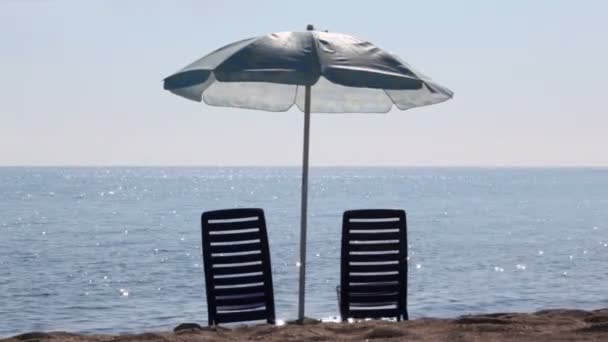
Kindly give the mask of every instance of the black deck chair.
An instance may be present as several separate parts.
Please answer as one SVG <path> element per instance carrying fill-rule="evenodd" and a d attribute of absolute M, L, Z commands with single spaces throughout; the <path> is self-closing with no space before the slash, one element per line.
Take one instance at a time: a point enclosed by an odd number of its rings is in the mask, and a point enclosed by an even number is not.
<path fill-rule="evenodd" d="M 208 307 L 208 322 L 209 326 L 226 323 L 261 320 L 265 320 L 271 324 L 275 324 L 275 313 L 271 267 L 265 217 L 262 209 L 251 209 L 231 209 L 206 212 L 202 214 L 202 234 L 203 256 L 206 285 L 206 291 Z"/>
<path fill-rule="evenodd" d="M 375 209 L 346 211 L 343 216 L 343 223 L 341 257 L 341 283 L 338 289 L 338 298 L 342 320 L 345 321 L 349 318 L 384 318 L 395 317 L 399 321 L 408 319 L 407 304 L 407 228 L 405 211 L 401 210 Z"/>

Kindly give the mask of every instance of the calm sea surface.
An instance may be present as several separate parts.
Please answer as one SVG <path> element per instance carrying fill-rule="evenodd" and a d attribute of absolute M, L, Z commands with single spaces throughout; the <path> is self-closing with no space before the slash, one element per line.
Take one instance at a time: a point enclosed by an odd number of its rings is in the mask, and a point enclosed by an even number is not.
<path fill-rule="evenodd" d="M 278 318 L 289 319 L 296 315 L 300 172 L 299 168 L 0 168 L 0 337 L 35 330 L 64 330 L 86 332 L 128 332 L 169 329 L 182 322 L 207 323 L 200 244 L 200 215 L 202 211 L 238 207 L 260 207 L 266 211 Z M 311 176 L 307 287 L 307 315 L 323 319 L 338 315 L 335 287 L 339 281 L 339 247 L 342 211 L 352 208 L 402 208 L 407 211 L 409 230 L 409 312 L 412 317 L 430 316 L 449 317 L 469 313 L 524 311 L 560 307 L 593 309 L 608 305 L 608 169 L 483 169 L 449 168 L 315 168 Z"/>

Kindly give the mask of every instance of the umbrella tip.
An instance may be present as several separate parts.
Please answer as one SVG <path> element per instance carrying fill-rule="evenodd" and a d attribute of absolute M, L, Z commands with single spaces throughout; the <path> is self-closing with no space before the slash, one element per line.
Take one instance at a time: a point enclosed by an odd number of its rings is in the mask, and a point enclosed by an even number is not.
<path fill-rule="evenodd" d="M 308 24 L 307 27 L 307 31 L 312 31 L 314 30 L 314 26 L 312 24 Z"/>

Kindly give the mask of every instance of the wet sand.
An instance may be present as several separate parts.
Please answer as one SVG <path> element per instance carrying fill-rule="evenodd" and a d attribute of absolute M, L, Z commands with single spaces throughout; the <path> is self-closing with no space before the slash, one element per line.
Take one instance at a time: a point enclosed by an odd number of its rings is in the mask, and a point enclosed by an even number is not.
<path fill-rule="evenodd" d="M 453 319 L 422 318 L 404 322 L 372 321 L 352 323 L 313 323 L 302 325 L 289 324 L 282 326 L 261 325 L 228 329 L 194 328 L 168 332 L 152 332 L 136 334 L 106 335 L 84 335 L 60 332 L 39 333 L 35 332 L 19 335 L 0 341 L 4 342 L 31 341 L 62 341 L 69 342 L 92 341 L 134 342 L 139 341 L 307 341 L 361 341 L 365 340 L 376 341 L 608 341 L 608 309 L 590 311 L 561 309 L 540 311 L 535 313 L 503 313 L 463 316 Z"/>

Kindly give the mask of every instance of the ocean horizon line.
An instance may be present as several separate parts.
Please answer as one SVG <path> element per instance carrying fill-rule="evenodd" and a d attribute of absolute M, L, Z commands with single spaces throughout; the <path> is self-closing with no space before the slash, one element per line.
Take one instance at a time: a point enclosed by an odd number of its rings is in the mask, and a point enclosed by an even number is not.
<path fill-rule="evenodd" d="M 15 164 L 13 165 L 0 165 L 0 169 L 19 168 L 38 168 L 42 169 L 63 168 L 159 168 L 204 168 L 208 169 L 235 168 L 253 168 L 257 169 L 272 168 L 294 168 L 299 169 L 302 165 L 292 164 L 280 164 L 264 165 L 242 164 L 219 165 L 201 164 L 132 164 L 50 164 L 46 165 L 26 164 Z M 329 165 L 310 165 L 310 169 L 329 169 L 334 168 L 338 169 L 357 168 L 373 168 L 418 169 L 608 169 L 608 165 L 427 165 L 423 164 L 411 165 L 396 164 L 396 165 L 385 164 L 379 165 L 358 165 L 354 164 L 350 165 L 346 164 L 342 165 Z"/>

